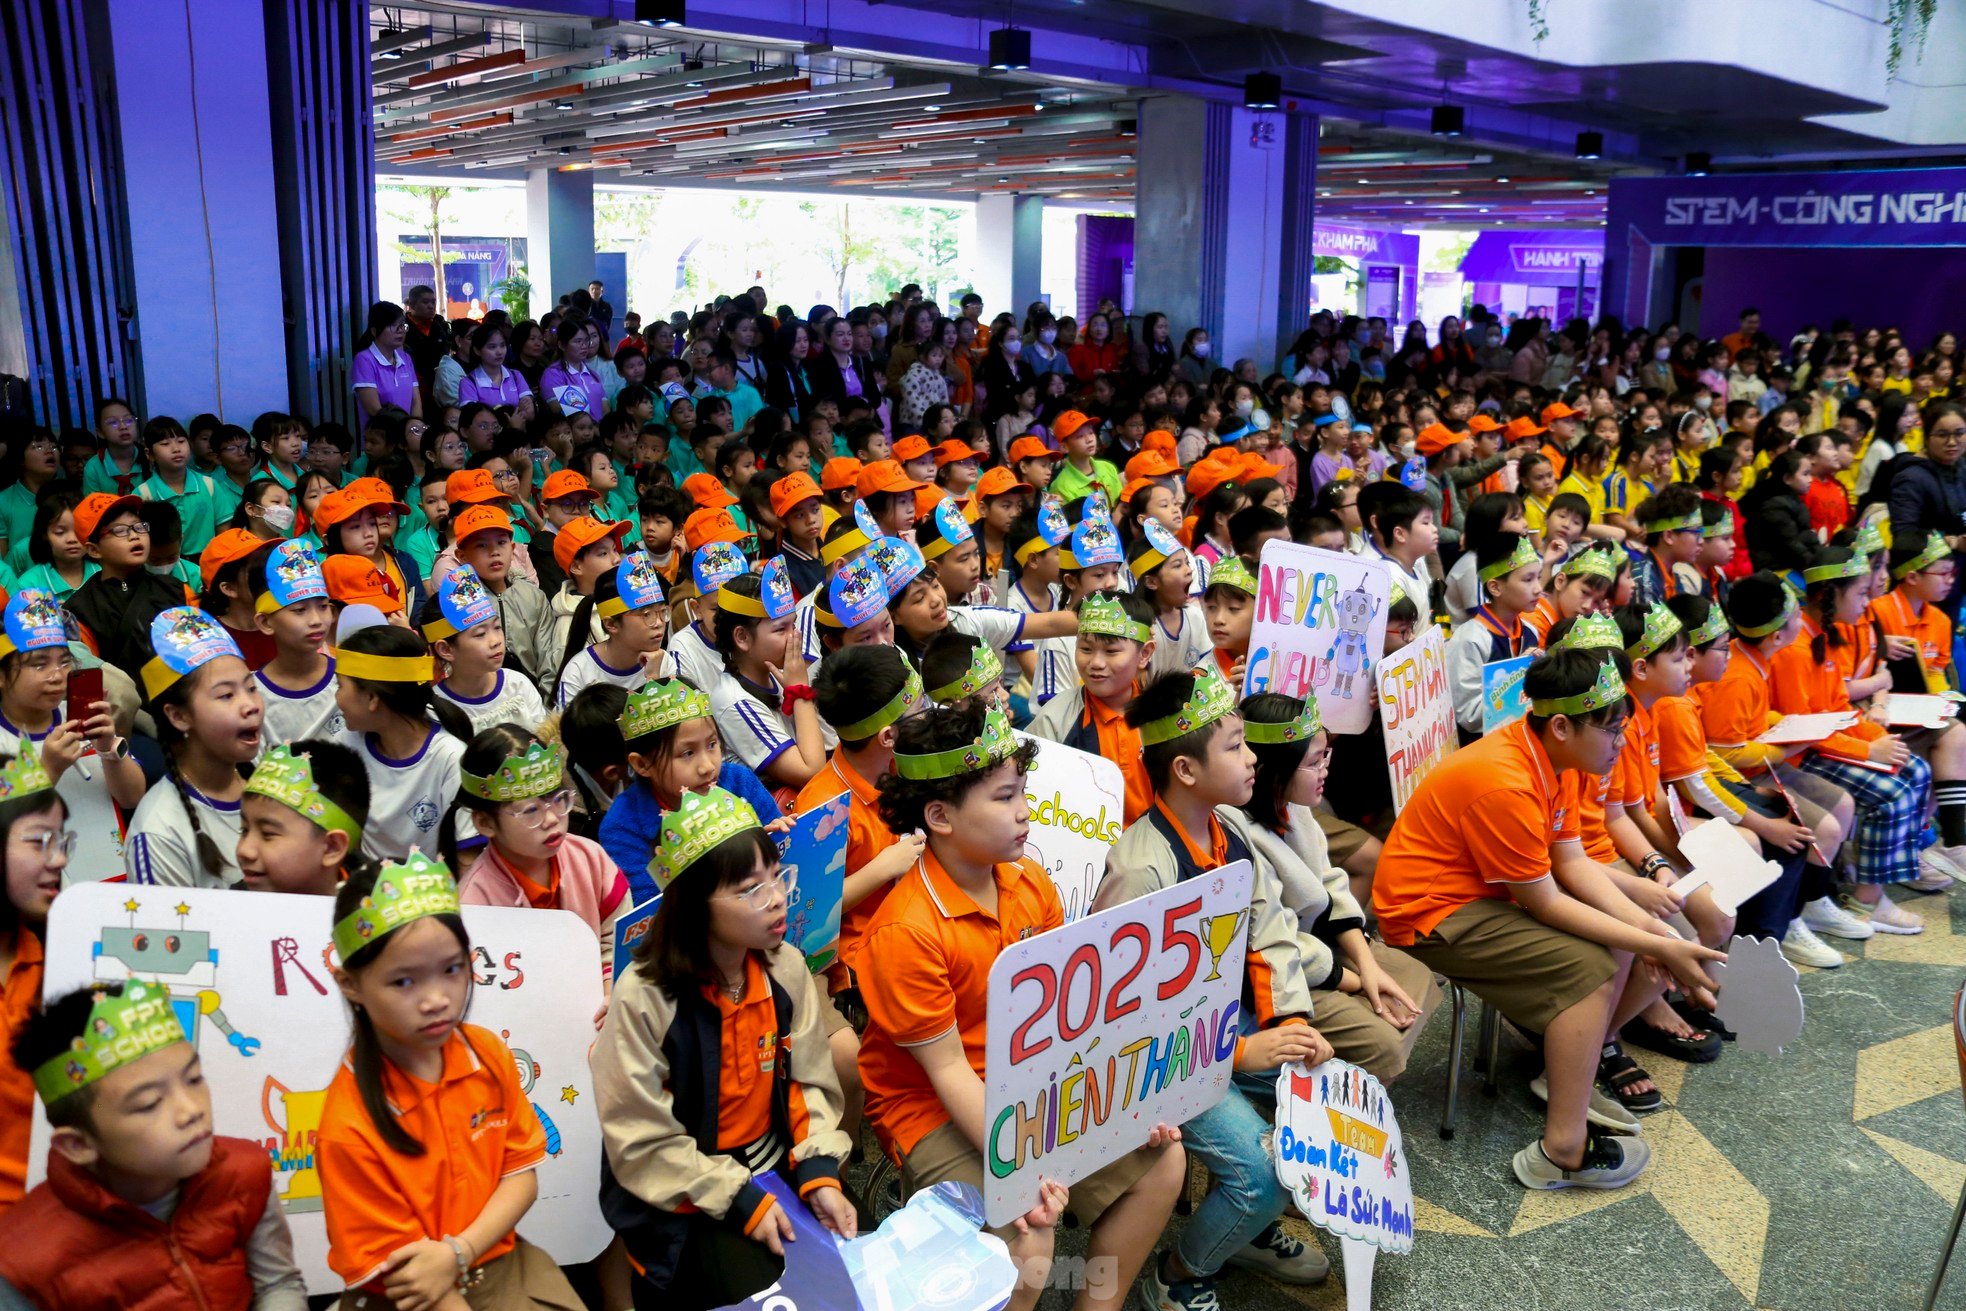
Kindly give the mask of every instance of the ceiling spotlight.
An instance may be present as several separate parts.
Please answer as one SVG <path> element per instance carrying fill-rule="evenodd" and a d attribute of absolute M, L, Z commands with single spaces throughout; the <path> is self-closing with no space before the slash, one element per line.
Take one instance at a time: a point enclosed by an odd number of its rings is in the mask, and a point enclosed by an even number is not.
<path fill-rule="evenodd" d="M 1690 152 L 1684 156 L 1684 173 L 1688 176 L 1707 176 L 1711 171 L 1712 158 L 1709 152 Z"/>
<path fill-rule="evenodd" d="M 1119 135 L 1124 138 L 1135 138 L 1137 134 L 1137 119 L 1128 119 L 1120 122 L 1118 126 Z"/>
<path fill-rule="evenodd" d="M 563 156 L 573 154 L 571 147 L 566 146 L 558 147 L 558 151 L 557 153 Z"/>
<path fill-rule="evenodd" d="M 1431 131 L 1434 135 L 1456 137 L 1463 135 L 1465 122 L 1464 109 L 1458 106 L 1442 105 L 1434 107 L 1431 114 Z"/>
<path fill-rule="evenodd" d="M 1575 154 L 1577 158 L 1593 160 L 1600 158 L 1603 152 L 1603 134 L 1595 131 L 1584 131 L 1577 134 L 1575 144 Z"/>
<path fill-rule="evenodd" d="M 640 24 L 662 28 L 682 27 L 686 19 L 684 0 L 636 0 L 634 21 Z"/>
<path fill-rule="evenodd" d="M 1244 106 L 1249 109 L 1272 110 L 1280 107 L 1282 96 L 1281 80 L 1279 75 L 1268 72 L 1254 72 L 1247 75 L 1244 82 Z"/>
<path fill-rule="evenodd" d="M 1007 27 L 994 30 L 989 35 L 988 48 L 989 68 L 1000 71 L 1023 70 L 1030 68 L 1031 44 L 1031 34 L 1028 30 Z"/>
<path fill-rule="evenodd" d="M 379 41 L 400 41 L 407 35 L 402 29 L 392 26 L 381 30 L 379 34 Z M 399 48 L 393 48 L 376 54 L 375 59 L 393 61 L 403 59 L 403 54 Z"/>

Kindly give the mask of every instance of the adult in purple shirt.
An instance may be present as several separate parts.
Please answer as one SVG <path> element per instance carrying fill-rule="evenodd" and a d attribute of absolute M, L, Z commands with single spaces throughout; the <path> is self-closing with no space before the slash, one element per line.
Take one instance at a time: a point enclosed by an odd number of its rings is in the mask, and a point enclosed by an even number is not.
<path fill-rule="evenodd" d="M 352 370 L 352 389 L 361 415 L 365 420 L 392 405 L 415 417 L 421 417 L 421 395 L 414 366 L 403 346 L 408 329 L 406 312 L 395 302 L 381 301 L 370 306 L 367 329 L 356 342 L 356 354 Z"/>
<path fill-rule="evenodd" d="M 459 387 L 459 407 L 476 402 L 512 408 L 514 418 L 520 426 L 528 425 L 533 417 L 533 392 L 522 375 L 505 365 L 509 349 L 509 330 L 500 323 L 488 323 L 477 326 L 472 337 L 472 345 L 479 363 L 462 380 Z"/>
<path fill-rule="evenodd" d="M 554 332 L 561 347 L 561 359 L 543 370 L 539 391 L 541 398 L 552 412 L 563 415 L 583 411 L 598 423 L 606 410 L 605 385 L 587 365 L 598 345 L 598 334 L 589 320 L 576 313 L 567 313 L 558 324 Z"/>

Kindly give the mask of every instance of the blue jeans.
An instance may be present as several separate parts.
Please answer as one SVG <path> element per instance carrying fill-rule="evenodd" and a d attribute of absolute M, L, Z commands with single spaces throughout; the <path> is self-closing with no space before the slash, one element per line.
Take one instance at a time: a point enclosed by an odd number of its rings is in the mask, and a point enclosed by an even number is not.
<path fill-rule="evenodd" d="M 1182 1141 L 1187 1153 L 1203 1161 L 1214 1176 L 1214 1185 L 1194 1212 L 1180 1238 L 1176 1251 L 1187 1268 L 1199 1275 L 1212 1276 L 1219 1272 L 1231 1255 L 1248 1244 L 1282 1214 L 1289 1196 L 1279 1181 L 1264 1134 L 1272 1125 L 1233 1083 L 1223 1101 L 1182 1125 Z"/>

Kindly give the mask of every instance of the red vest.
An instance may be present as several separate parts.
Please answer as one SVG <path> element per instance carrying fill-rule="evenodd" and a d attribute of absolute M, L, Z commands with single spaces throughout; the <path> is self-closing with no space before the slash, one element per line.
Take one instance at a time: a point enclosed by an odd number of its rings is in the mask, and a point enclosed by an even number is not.
<path fill-rule="evenodd" d="M 48 1178 L 0 1219 L 0 1276 L 36 1305 L 72 1311 L 234 1311 L 249 1311 L 254 1290 L 246 1264 L 246 1245 L 265 1210 L 273 1179 L 265 1147 L 243 1139 L 216 1137 L 208 1168 L 182 1182 L 178 1204 L 168 1225 L 105 1189 L 93 1174 L 51 1151 Z"/>

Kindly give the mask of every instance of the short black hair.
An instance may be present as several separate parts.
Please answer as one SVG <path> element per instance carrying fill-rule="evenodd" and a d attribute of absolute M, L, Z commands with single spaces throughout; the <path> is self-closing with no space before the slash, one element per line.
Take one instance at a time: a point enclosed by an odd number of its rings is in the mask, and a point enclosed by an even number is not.
<path fill-rule="evenodd" d="M 1682 592 L 1664 601 L 1668 608 L 1680 621 L 1688 635 L 1707 622 L 1717 604 L 1708 597 L 1696 593 Z M 1693 649 L 1706 650 L 1728 634 L 1724 633 Z"/>
<path fill-rule="evenodd" d="M 125 984 L 110 981 L 67 992 L 31 1012 L 12 1042 L 11 1057 L 18 1070 L 30 1072 L 70 1051 L 74 1043 L 86 1033 L 97 993 L 121 998 Z M 87 1083 L 48 1104 L 45 1111 L 51 1125 L 58 1128 L 91 1129 L 91 1112 L 100 1084 Z"/>
<path fill-rule="evenodd" d="M 1193 693 L 1197 681 L 1196 674 L 1178 673 L 1165 676 L 1147 685 L 1126 708 L 1126 722 L 1137 730 L 1148 723 L 1176 716 Z M 1219 720 L 1166 741 L 1143 746 L 1142 759 L 1152 787 L 1156 794 L 1166 791 L 1175 759 L 1183 757 L 1200 760 L 1206 753 L 1225 720 Z"/>
<path fill-rule="evenodd" d="M 897 646 L 864 644 L 846 647 L 829 654 L 813 678 L 814 701 L 821 717 L 834 728 L 854 724 L 881 710 L 903 690 L 910 670 L 906 660 Z M 859 750 L 870 738 L 848 739 L 843 737 L 840 744 L 850 750 Z"/>
<path fill-rule="evenodd" d="M 1286 515 L 1262 505 L 1251 503 L 1229 517 L 1228 526 L 1233 550 L 1240 555 L 1254 555 L 1257 537 L 1267 533 L 1287 533 L 1289 525 Z"/>
<path fill-rule="evenodd" d="M 1592 521 L 1593 517 L 1589 503 L 1581 494 L 1570 492 L 1558 492 L 1552 499 L 1545 513 L 1545 520 L 1552 515 L 1565 512 L 1574 514 L 1587 528 Z"/>
<path fill-rule="evenodd" d="M 972 770 L 949 777 L 926 780 L 905 779 L 893 771 L 878 780 L 880 817 L 891 832 L 899 834 L 925 830 L 925 808 L 934 802 L 957 803 L 989 776 L 990 770 Z M 955 706 L 931 706 L 901 721 L 897 735 L 896 753 L 915 755 L 962 749 L 980 738 L 987 708 L 975 698 Z M 1009 758 L 1022 772 L 1030 771 L 1039 749 L 1036 739 L 1026 739 Z"/>
<path fill-rule="evenodd" d="M 1789 603 L 1790 594 L 1786 585 L 1778 575 L 1764 569 L 1734 582 L 1725 605 L 1730 624 L 1737 636 L 1743 627 L 1760 627 L 1772 622 Z M 1745 638 L 1752 642 L 1761 638 Z"/>
<path fill-rule="evenodd" d="M 1540 654 L 1524 673 L 1524 698 L 1530 702 L 1572 697 L 1589 691 L 1596 682 L 1605 659 L 1611 658 L 1615 664 L 1624 660 L 1622 650 L 1566 650 Z M 1590 713 L 1567 717 L 1585 724 L 1602 724 L 1624 713 L 1625 698 Z M 1550 717 L 1537 715 L 1532 708 L 1527 718 L 1531 730 L 1540 732 Z"/>
<path fill-rule="evenodd" d="M 1386 496 L 1376 507 L 1375 526 L 1381 538 L 1390 544 L 1394 532 L 1400 529 L 1409 529 L 1420 514 L 1432 510 L 1432 504 L 1424 496 L 1402 486 L 1394 493 Z"/>

